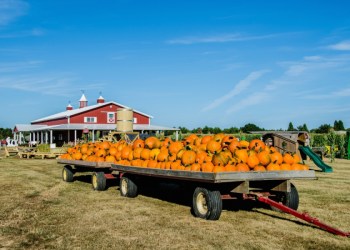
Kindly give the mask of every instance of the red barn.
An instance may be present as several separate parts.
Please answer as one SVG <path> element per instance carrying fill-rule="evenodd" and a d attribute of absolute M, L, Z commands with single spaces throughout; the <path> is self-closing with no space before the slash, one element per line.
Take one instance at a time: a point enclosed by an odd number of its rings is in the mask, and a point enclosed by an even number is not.
<path fill-rule="evenodd" d="M 89 106 L 85 95 L 83 94 L 79 101 L 79 108 L 75 109 L 69 104 L 63 112 L 58 113 L 32 121 L 30 125 L 17 124 L 14 129 L 15 137 L 19 142 L 19 144 L 24 143 L 23 132 L 30 132 L 30 141 L 42 143 L 48 143 L 60 146 L 66 143 L 72 142 L 76 143 L 80 139 L 88 136 L 90 140 L 94 141 L 96 139 L 117 129 L 116 123 L 118 119 L 117 114 L 117 109 L 131 109 L 131 108 L 121 104 L 112 101 L 106 102 L 102 96 L 100 96 L 95 104 Z M 156 133 L 167 130 L 178 131 L 178 129 L 160 126 L 150 125 L 152 116 L 133 109 L 133 119 L 132 123 L 133 131 L 150 134 Z"/>

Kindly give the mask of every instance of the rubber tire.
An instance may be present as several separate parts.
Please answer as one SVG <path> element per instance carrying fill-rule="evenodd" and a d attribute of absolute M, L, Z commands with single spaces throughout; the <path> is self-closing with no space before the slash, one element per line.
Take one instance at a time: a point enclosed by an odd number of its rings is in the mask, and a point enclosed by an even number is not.
<path fill-rule="evenodd" d="M 92 188 L 97 191 L 102 191 L 106 190 L 106 178 L 104 172 L 94 172 L 91 178 Z"/>
<path fill-rule="evenodd" d="M 220 192 L 215 190 L 213 191 L 200 187 L 198 187 L 194 190 L 192 204 L 193 208 L 193 212 L 195 216 L 203 219 L 210 220 L 218 220 L 220 217 L 222 210 L 222 203 L 221 194 Z"/>
<path fill-rule="evenodd" d="M 62 177 L 63 181 L 68 182 L 73 182 L 74 180 L 74 173 L 72 167 L 69 165 L 65 165 L 62 170 Z"/>
<path fill-rule="evenodd" d="M 284 205 L 292 209 L 297 210 L 299 205 L 299 197 L 298 192 L 296 188 L 292 183 L 291 186 L 291 192 L 283 192 L 277 193 L 277 197 L 270 198 L 272 199 L 283 204 Z M 282 212 L 281 210 L 275 207 L 271 206 L 270 206 L 273 211 Z"/>
<path fill-rule="evenodd" d="M 133 180 L 129 178 L 126 176 L 122 176 L 120 179 L 120 183 L 119 187 L 121 196 L 126 197 L 133 198 L 137 196 L 138 194 L 138 187 Z"/>

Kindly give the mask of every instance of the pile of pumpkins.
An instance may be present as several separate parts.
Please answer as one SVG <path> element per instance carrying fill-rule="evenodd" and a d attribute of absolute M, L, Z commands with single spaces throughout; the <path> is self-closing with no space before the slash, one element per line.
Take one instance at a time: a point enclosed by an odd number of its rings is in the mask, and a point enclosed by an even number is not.
<path fill-rule="evenodd" d="M 199 136 L 195 134 L 191 134 L 181 141 L 174 141 L 169 138 L 161 140 L 156 137 L 149 137 L 145 140 L 137 139 L 130 144 L 123 140 L 113 143 L 107 141 L 81 144 L 75 146 L 68 149 L 67 153 L 61 156 L 61 159 L 90 161 L 97 162 L 108 162 L 116 164 L 139 167 L 179 170 L 210 172 L 237 171 L 272 171 L 309 170 L 308 166 L 300 163 L 301 159 L 297 154 L 287 153 L 282 154 L 273 147 L 265 145 L 264 142 L 258 139 L 254 139 L 249 142 L 245 140 L 240 140 L 233 136 L 221 133 L 220 134 Z"/>

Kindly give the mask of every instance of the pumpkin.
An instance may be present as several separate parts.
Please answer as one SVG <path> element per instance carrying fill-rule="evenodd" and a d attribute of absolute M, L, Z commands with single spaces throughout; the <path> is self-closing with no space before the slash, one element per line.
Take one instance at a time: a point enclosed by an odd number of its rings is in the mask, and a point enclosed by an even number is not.
<path fill-rule="evenodd" d="M 288 171 L 292 170 L 291 165 L 288 163 L 282 163 L 280 166 L 280 170 L 283 171 Z"/>
<path fill-rule="evenodd" d="M 214 166 L 213 170 L 212 171 L 212 172 L 217 173 L 221 172 L 225 172 L 226 170 L 224 166 Z"/>
<path fill-rule="evenodd" d="M 207 143 L 207 151 L 213 154 L 216 153 L 220 152 L 221 150 L 221 146 L 220 142 L 217 141 L 213 139 L 211 140 Z"/>
<path fill-rule="evenodd" d="M 289 164 L 293 164 L 294 162 L 294 158 L 291 154 L 287 153 L 286 152 L 283 156 L 283 162 Z"/>
<path fill-rule="evenodd" d="M 225 167 L 225 170 L 228 172 L 232 172 L 237 171 L 237 169 L 235 165 L 229 163 L 229 165 L 228 163 Z"/>
<path fill-rule="evenodd" d="M 270 154 L 270 156 L 271 162 L 273 163 L 280 164 L 278 165 L 282 164 L 283 160 L 283 157 L 281 153 L 277 151 Z"/>
<path fill-rule="evenodd" d="M 132 148 L 129 146 L 127 146 L 123 148 L 121 152 L 121 158 L 125 160 L 128 159 L 130 152 L 131 154 Z"/>
<path fill-rule="evenodd" d="M 247 162 L 248 166 L 253 169 L 253 168 L 259 164 L 259 159 L 257 155 L 255 154 L 250 154 L 248 157 Z"/>
<path fill-rule="evenodd" d="M 181 160 L 181 161 L 184 166 L 188 166 L 194 163 L 195 163 L 196 157 L 196 153 L 194 151 L 190 150 L 185 150 L 182 155 Z"/>
<path fill-rule="evenodd" d="M 211 140 L 213 139 L 213 136 L 209 135 L 204 135 L 206 136 L 203 136 L 201 140 L 201 144 L 206 144 Z"/>
<path fill-rule="evenodd" d="M 234 155 L 237 159 L 239 163 L 246 163 L 248 159 L 248 155 L 247 150 L 243 149 L 237 149 L 234 153 Z"/>
<path fill-rule="evenodd" d="M 101 147 L 106 150 L 107 149 L 111 148 L 110 147 L 110 142 L 106 141 L 104 141 L 101 143 Z"/>
<path fill-rule="evenodd" d="M 167 149 L 164 149 L 160 150 L 159 154 L 158 154 L 156 159 L 160 162 L 164 162 L 168 160 L 169 154 Z"/>
<path fill-rule="evenodd" d="M 212 163 L 217 166 L 224 166 L 229 162 L 230 158 L 228 154 L 224 153 L 224 151 L 221 151 L 221 152 L 214 154 L 212 158 Z"/>
<path fill-rule="evenodd" d="M 240 142 L 238 140 L 234 140 L 229 144 L 228 148 L 232 154 L 233 153 L 234 153 L 235 150 L 240 146 Z"/>
<path fill-rule="evenodd" d="M 197 163 L 193 163 L 190 168 L 191 171 L 201 171 L 201 165 Z"/>
<path fill-rule="evenodd" d="M 108 162 L 114 163 L 116 159 L 115 158 L 113 155 L 109 155 L 105 157 L 105 161 Z"/>
<path fill-rule="evenodd" d="M 202 165 L 202 171 L 205 172 L 212 172 L 212 171 L 214 167 L 213 163 L 211 162 L 204 162 Z"/>
<path fill-rule="evenodd" d="M 159 153 L 160 153 L 160 149 L 158 148 L 153 148 L 150 153 L 150 159 L 156 159 Z"/>
<path fill-rule="evenodd" d="M 269 171 L 277 171 L 281 170 L 280 167 L 280 165 L 272 162 L 265 168 Z"/>
<path fill-rule="evenodd" d="M 253 139 L 249 144 L 249 148 L 256 151 L 257 152 L 258 152 L 262 151 L 265 147 L 265 146 L 264 142 L 258 139 Z"/>
<path fill-rule="evenodd" d="M 145 144 L 144 140 L 140 139 L 136 139 L 133 143 L 132 147 L 134 148 L 132 149 L 140 148 L 144 148 Z"/>
<path fill-rule="evenodd" d="M 250 169 L 248 165 L 244 163 L 238 163 L 236 166 L 237 171 L 240 172 L 245 172 L 250 171 Z"/>
<path fill-rule="evenodd" d="M 270 164 L 271 160 L 270 155 L 267 151 L 262 151 L 258 153 L 258 158 L 261 165 L 266 166 L 269 164 Z"/>
<path fill-rule="evenodd" d="M 266 168 L 265 167 L 261 165 L 256 165 L 258 166 L 255 166 L 253 170 L 256 171 L 266 171 Z"/>
<path fill-rule="evenodd" d="M 150 149 L 156 148 L 160 148 L 161 144 L 160 140 L 156 137 L 153 136 L 149 137 L 146 139 L 145 140 L 145 147 L 146 147 Z"/>
<path fill-rule="evenodd" d="M 171 142 L 168 149 L 169 149 L 169 154 L 172 155 L 176 155 L 178 152 L 179 151 L 184 148 L 184 144 L 183 146 L 182 142 L 178 141 L 174 141 L 176 142 Z"/>
<path fill-rule="evenodd" d="M 143 148 L 143 150 L 142 150 L 140 155 L 141 157 L 141 159 L 145 160 L 149 160 L 150 158 L 150 154 L 151 150 L 147 148 Z"/>

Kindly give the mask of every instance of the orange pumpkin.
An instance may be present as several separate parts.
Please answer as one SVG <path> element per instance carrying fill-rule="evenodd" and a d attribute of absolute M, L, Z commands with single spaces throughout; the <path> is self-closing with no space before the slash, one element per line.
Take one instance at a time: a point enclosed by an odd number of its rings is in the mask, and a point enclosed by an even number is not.
<path fill-rule="evenodd" d="M 224 166 L 229 162 L 230 158 L 228 154 L 227 154 L 223 151 L 220 152 L 213 155 L 212 160 L 213 164 L 217 166 Z"/>
<path fill-rule="evenodd" d="M 253 170 L 256 171 L 266 171 L 266 168 L 265 167 L 261 165 L 256 165 L 258 166 L 255 166 Z"/>
<path fill-rule="evenodd" d="M 113 155 L 109 155 L 105 157 L 105 161 L 108 162 L 114 163 L 116 159 L 115 158 Z"/>
<path fill-rule="evenodd" d="M 248 156 L 247 163 L 249 167 L 253 169 L 253 168 L 259 164 L 259 159 L 257 155 L 256 154 L 252 154 Z"/>
<path fill-rule="evenodd" d="M 275 163 L 272 163 L 272 162 L 266 167 L 267 171 L 277 171 L 281 170 L 280 165 Z"/>
<path fill-rule="evenodd" d="M 183 165 L 188 166 L 194 163 L 195 163 L 196 157 L 196 153 L 194 151 L 190 150 L 185 150 L 182 155 L 181 160 L 181 161 Z"/>
<path fill-rule="evenodd" d="M 280 166 L 280 170 L 283 171 L 288 171 L 292 170 L 291 165 L 287 163 L 282 163 Z"/>
<path fill-rule="evenodd" d="M 149 160 L 150 158 L 150 154 L 151 150 L 147 148 L 143 148 L 143 150 L 142 150 L 140 155 L 141 157 L 141 159 L 145 160 Z"/>
<path fill-rule="evenodd" d="M 232 154 L 233 153 L 234 153 L 235 150 L 238 149 L 239 145 L 240 147 L 240 142 L 237 140 L 232 140 L 228 147 L 228 148 Z"/>
<path fill-rule="evenodd" d="M 262 151 L 265 147 L 265 143 L 262 141 L 258 139 L 253 139 L 249 144 L 249 148 L 255 150 L 257 152 L 258 152 Z"/>
<path fill-rule="evenodd" d="M 176 155 L 180 150 L 184 148 L 184 144 L 183 146 L 182 142 L 178 141 L 174 141 L 176 142 L 171 142 L 168 149 L 169 149 L 169 154 L 172 155 Z"/>
<path fill-rule="evenodd" d="M 234 154 L 237 159 L 239 163 L 246 163 L 248 159 L 248 154 L 246 149 L 237 149 L 234 153 Z"/>
<path fill-rule="evenodd" d="M 202 172 L 212 172 L 214 167 L 213 163 L 211 162 L 204 162 L 202 165 Z"/>
<path fill-rule="evenodd" d="M 212 172 L 216 173 L 221 172 L 225 172 L 226 170 L 224 166 L 214 166 L 214 167 Z"/>
<path fill-rule="evenodd" d="M 213 139 L 211 140 L 207 143 L 207 150 L 211 153 L 213 153 L 211 154 L 217 153 L 221 151 L 221 146 L 220 142 L 217 141 Z"/>
<path fill-rule="evenodd" d="M 244 163 L 238 163 L 236 166 L 236 168 L 238 172 L 246 172 L 250 171 L 250 169 L 248 165 Z"/>
<path fill-rule="evenodd" d="M 144 140 L 140 139 L 136 139 L 133 143 L 132 147 L 134 148 L 132 149 L 140 148 L 144 148 L 145 144 Z"/>
<path fill-rule="evenodd" d="M 270 154 L 270 156 L 271 162 L 273 163 L 280 164 L 278 165 L 282 164 L 283 160 L 283 157 L 281 153 L 277 151 Z"/>
<path fill-rule="evenodd" d="M 145 142 L 145 147 L 149 148 L 150 149 L 156 148 L 160 148 L 161 144 L 160 140 L 156 137 L 153 136 L 149 137 L 146 139 L 145 138 L 144 144 Z"/>
<path fill-rule="evenodd" d="M 283 156 L 283 162 L 289 164 L 293 164 L 294 162 L 294 158 L 291 154 L 287 153 L 286 152 Z"/>
<path fill-rule="evenodd" d="M 161 150 L 157 156 L 157 160 L 160 162 L 164 162 L 168 160 L 169 154 L 167 149 L 162 149 L 164 150 Z"/>
<path fill-rule="evenodd" d="M 266 151 L 262 151 L 258 153 L 258 158 L 261 165 L 266 166 L 269 164 L 270 164 L 271 161 L 269 153 Z"/>
<path fill-rule="evenodd" d="M 193 163 L 190 168 L 191 171 L 201 171 L 201 165 L 197 163 Z"/>

